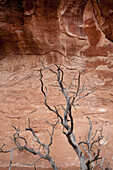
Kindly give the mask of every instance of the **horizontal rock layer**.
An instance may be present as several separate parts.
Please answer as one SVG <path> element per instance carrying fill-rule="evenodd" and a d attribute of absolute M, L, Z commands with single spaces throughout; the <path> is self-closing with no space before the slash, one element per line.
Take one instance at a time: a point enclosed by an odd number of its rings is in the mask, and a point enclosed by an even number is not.
<path fill-rule="evenodd" d="M 82 69 L 86 70 L 82 77 L 81 83 L 85 82 L 85 86 L 89 89 L 99 88 L 97 91 L 85 99 L 83 99 L 77 103 L 77 111 L 73 111 L 75 122 L 75 132 L 77 137 L 86 135 L 88 130 L 88 122 L 85 115 L 89 115 L 95 128 L 101 124 L 103 125 L 105 137 L 109 137 L 108 142 L 103 151 L 113 167 L 112 158 L 113 149 L 112 146 L 112 141 L 113 137 L 112 132 L 113 120 L 112 116 L 113 102 L 113 26 L 113 4 L 112 0 L 97 0 L 71 0 L 67 1 L 63 0 L 32 0 L 34 1 L 26 0 L 19 1 L 7 0 L 5 1 L 1 0 L 0 3 L 0 118 L 1 116 L 0 125 L 3 128 L 0 128 L 0 143 L 6 143 L 9 149 L 13 144 L 10 138 L 14 131 L 10 124 L 21 127 L 21 134 L 30 140 L 31 136 L 25 130 L 28 118 L 31 118 L 31 124 L 42 140 L 48 142 L 49 138 L 47 133 L 48 125 L 44 120 L 47 119 L 51 122 L 55 121 L 56 117 L 48 111 L 43 104 L 44 100 L 43 96 L 40 91 L 39 70 L 41 67 L 40 57 L 45 65 L 50 65 L 54 68 L 53 63 L 61 64 L 64 66 L 65 80 L 65 85 L 68 86 L 74 75 L 78 76 L 78 74 Z M 51 154 L 59 166 L 66 167 L 75 166 L 79 167 L 79 162 L 65 138 L 60 131 L 61 127 L 57 126 L 55 132 L 54 143 L 51 149 Z M 65 102 L 61 94 L 50 85 L 56 83 L 55 78 L 50 72 L 44 72 L 44 81 L 48 86 L 48 93 L 50 105 L 64 104 Z M 14 162 L 13 160 L 14 166 L 18 166 L 22 167 L 24 163 L 30 163 L 36 158 L 32 158 L 26 151 L 21 153 L 15 153 Z M 8 167 L 9 155 L 2 155 L 0 159 L 0 167 Z M 49 167 L 48 163 L 42 160 L 36 165 L 41 168 Z M 31 147 L 34 146 L 33 141 L 31 141 Z"/>

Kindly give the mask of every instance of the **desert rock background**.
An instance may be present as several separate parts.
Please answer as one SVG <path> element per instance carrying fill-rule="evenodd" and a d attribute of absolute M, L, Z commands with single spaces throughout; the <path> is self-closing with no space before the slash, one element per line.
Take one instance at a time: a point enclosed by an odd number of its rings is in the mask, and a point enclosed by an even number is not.
<path fill-rule="evenodd" d="M 21 135 L 27 138 L 30 142 L 30 147 L 36 147 L 32 139 L 32 137 L 29 132 L 24 131 L 28 124 L 28 117 L 31 121 L 31 125 L 35 130 L 40 138 L 45 142 L 48 142 L 49 138 L 47 130 L 48 128 L 51 132 L 51 126 L 49 127 L 45 120 L 52 122 L 56 121 L 56 116 L 51 113 L 44 105 L 44 98 L 40 90 L 39 71 L 41 67 L 40 58 L 44 63 L 45 65 L 54 68 L 54 64 L 59 64 L 63 65 L 63 70 L 65 74 L 65 86 L 68 86 L 75 74 L 77 78 L 79 72 L 84 69 L 86 70 L 81 79 L 81 83 L 85 82 L 85 86 L 90 90 L 97 88 L 99 89 L 86 98 L 77 102 L 77 111 L 73 110 L 75 128 L 75 132 L 78 141 L 79 136 L 84 137 L 88 131 L 88 121 L 85 116 L 88 115 L 92 121 L 94 130 L 102 124 L 105 139 L 109 138 L 101 153 L 108 159 L 113 169 L 113 84 L 113 0 L 38 0 L 0 0 L 0 145 L 5 142 L 7 150 L 8 149 L 15 145 L 11 138 L 14 133 L 14 130 L 11 125 L 20 126 Z M 58 166 L 67 169 L 75 169 L 79 168 L 79 162 L 77 157 L 68 143 L 65 137 L 62 133 L 60 124 L 55 129 L 54 141 L 51 150 L 51 155 Z M 55 78 L 51 72 L 44 72 L 44 81 L 48 88 L 48 100 L 50 105 L 65 104 L 65 101 L 60 92 L 50 85 L 56 82 Z M 14 152 L 13 161 L 13 169 L 29 169 L 24 164 L 32 163 L 37 158 L 24 151 L 19 152 Z M 0 169 L 8 168 L 10 158 L 10 154 L 0 154 Z M 38 169 L 43 169 L 50 168 L 49 162 L 42 160 L 37 163 Z"/>

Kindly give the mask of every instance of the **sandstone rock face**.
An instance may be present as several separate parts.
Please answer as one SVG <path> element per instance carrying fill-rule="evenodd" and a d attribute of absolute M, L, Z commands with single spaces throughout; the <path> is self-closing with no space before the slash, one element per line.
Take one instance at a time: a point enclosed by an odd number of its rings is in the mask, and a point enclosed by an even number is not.
<path fill-rule="evenodd" d="M 82 82 L 85 82 L 85 86 L 90 89 L 99 88 L 93 94 L 82 100 L 77 103 L 77 110 L 73 112 L 75 120 L 75 132 L 78 140 L 79 136 L 86 136 L 88 129 L 88 122 L 85 115 L 89 115 L 91 119 L 95 129 L 102 124 L 104 129 L 104 134 L 105 138 L 109 137 L 109 140 L 103 150 L 103 152 L 113 167 L 113 159 L 112 155 L 113 151 L 113 133 L 112 135 L 113 119 L 112 113 L 113 107 L 113 24 L 113 4 L 112 0 L 83 0 L 39 0 L 24 0 L 20 1 L 16 0 L 0 0 L 0 119 L 0 143 L 6 143 L 6 149 L 11 148 L 14 144 L 10 137 L 14 132 L 14 131 L 11 125 L 20 126 L 21 134 L 27 138 L 30 142 L 30 147 L 37 147 L 32 140 L 32 136 L 26 130 L 28 117 L 31 119 L 31 125 L 35 130 L 43 142 L 48 142 L 49 138 L 47 129 L 52 130 L 45 121 L 46 118 L 51 122 L 56 121 L 56 116 L 51 113 L 43 104 L 44 100 L 43 96 L 40 90 L 39 71 L 41 64 L 39 58 L 39 56 L 45 65 L 51 65 L 53 69 L 55 63 L 64 65 L 65 81 L 65 85 L 69 84 L 75 75 L 77 76 L 82 69 L 86 70 L 82 77 Z M 60 124 L 56 127 L 53 145 L 51 149 L 51 153 L 56 163 L 59 166 L 71 169 L 79 167 L 79 163 L 78 159 L 62 133 Z M 48 88 L 48 100 L 50 105 L 64 104 L 65 101 L 60 92 L 49 85 L 56 83 L 55 77 L 49 72 L 44 72 L 44 81 Z M 15 152 L 14 155 L 13 164 L 16 168 L 20 167 L 25 169 L 24 163 L 32 163 L 36 158 L 25 152 Z M 10 158 L 10 154 L 1 154 L 0 159 L 0 169 L 7 168 Z M 38 168 L 50 168 L 49 163 L 43 160 L 37 163 Z"/>

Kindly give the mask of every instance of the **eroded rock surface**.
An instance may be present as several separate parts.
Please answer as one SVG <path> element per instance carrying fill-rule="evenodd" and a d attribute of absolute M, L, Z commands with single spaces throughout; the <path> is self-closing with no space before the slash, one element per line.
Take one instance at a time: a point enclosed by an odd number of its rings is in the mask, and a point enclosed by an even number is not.
<path fill-rule="evenodd" d="M 51 122 L 56 120 L 56 117 L 48 111 L 43 104 L 44 100 L 43 96 L 40 91 L 39 71 L 41 64 L 39 56 L 45 65 L 52 65 L 56 63 L 64 65 L 65 81 L 65 85 L 69 84 L 75 74 L 77 78 L 77 74 L 83 69 L 87 69 L 86 70 L 82 77 L 82 82 L 85 82 L 85 86 L 90 89 L 99 88 L 93 94 L 77 103 L 77 110 L 73 112 L 75 120 L 75 132 L 77 136 L 77 140 L 81 136 L 85 136 L 88 130 L 88 122 L 85 115 L 89 115 L 95 128 L 102 124 L 104 129 L 105 138 L 110 137 L 103 151 L 104 155 L 106 156 L 113 167 L 112 158 L 113 149 L 112 146 L 113 136 L 112 132 L 113 124 L 113 118 L 112 114 L 113 106 L 113 27 L 113 4 L 112 0 L 106 1 L 102 0 L 98 1 L 94 0 L 71 0 L 67 1 L 63 0 L 40 0 L 42 1 L 36 0 L 31 1 L 26 0 L 20 1 L 7 0 L 5 1 L 1 0 L 0 3 L 0 80 L 0 133 L 0 143 L 7 143 L 7 148 L 11 148 L 13 142 L 10 138 L 14 131 L 10 124 L 21 127 L 21 134 L 30 140 L 31 137 L 29 133 L 26 133 L 25 128 L 28 122 L 29 117 L 31 120 L 31 124 L 42 140 L 48 142 L 49 138 L 47 130 L 49 125 L 45 121 L 46 118 Z M 78 159 L 60 131 L 61 127 L 57 126 L 53 145 L 51 149 L 51 154 L 58 166 L 69 168 L 73 166 L 75 167 L 79 167 Z M 23 167 L 23 163 L 31 163 L 36 158 L 25 152 L 17 153 L 15 155 L 13 163 L 17 167 Z M 50 86 L 48 86 L 48 93 L 50 105 L 64 104 L 66 102 L 59 92 Z M 47 85 L 50 85 L 56 82 L 54 76 L 49 72 L 45 72 L 44 76 L 44 80 Z M 7 167 L 8 165 L 10 155 L 6 155 L 2 154 L 0 158 L 0 167 Z M 42 160 L 36 165 L 40 168 L 50 167 L 48 163 Z M 31 141 L 31 147 L 34 147 L 33 141 Z"/>

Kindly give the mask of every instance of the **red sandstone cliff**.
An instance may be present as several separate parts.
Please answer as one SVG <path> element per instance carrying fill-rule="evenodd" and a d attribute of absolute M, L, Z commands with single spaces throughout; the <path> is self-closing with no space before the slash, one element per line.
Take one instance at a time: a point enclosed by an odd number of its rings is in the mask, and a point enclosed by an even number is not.
<path fill-rule="evenodd" d="M 112 131 L 113 123 L 113 118 L 112 114 L 113 106 L 113 4 L 112 0 L 68 0 L 70 1 L 62 0 L 20 0 L 0 0 L 0 118 L 0 143 L 9 143 L 10 146 L 14 143 L 10 140 L 10 135 L 13 134 L 11 124 L 21 127 L 23 135 L 29 138 L 29 136 L 24 130 L 27 125 L 27 117 L 31 119 L 33 125 L 36 129 L 36 131 L 40 131 L 39 135 L 46 140 L 47 130 L 46 132 L 47 127 L 44 123 L 44 119 L 49 117 L 51 120 L 55 117 L 48 112 L 43 105 L 43 97 L 40 92 L 40 86 L 38 70 L 40 66 L 39 57 L 41 57 L 46 64 L 60 63 L 64 65 L 67 70 L 65 69 L 67 83 L 70 82 L 75 72 L 77 73 L 82 69 L 87 69 L 83 78 L 86 82 L 87 87 L 91 88 L 98 87 L 98 92 L 96 92 L 86 99 L 83 99 L 79 104 L 77 113 L 75 117 L 77 136 L 82 135 L 88 130 L 79 128 L 84 124 L 86 128 L 88 124 L 85 115 L 90 115 L 95 128 L 98 125 L 103 124 L 105 137 L 110 136 L 105 151 L 108 159 L 113 167 L 112 159 L 113 149 L 112 145 L 113 137 Z M 52 148 L 51 152 L 57 164 L 63 167 L 79 166 L 78 159 L 75 160 L 75 156 L 65 140 L 65 138 L 59 131 L 59 126 L 56 130 L 55 139 L 55 143 Z M 32 162 L 32 157 L 26 153 L 16 153 L 14 161 L 15 166 L 23 166 L 24 161 L 28 163 Z M 0 158 L 0 167 L 8 167 L 9 155 L 3 155 Z M 39 162 L 38 166 L 43 168 L 50 166 L 45 162 Z M 47 84 L 49 80 L 53 81 L 51 75 L 46 75 Z M 52 101 L 57 100 L 54 96 L 54 91 L 51 91 L 51 95 Z M 59 97 L 59 104 L 63 99 Z M 65 141 L 65 146 L 63 145 L 63 141 Z M 59 147 L 56 148 L 57 143 Z"/>

